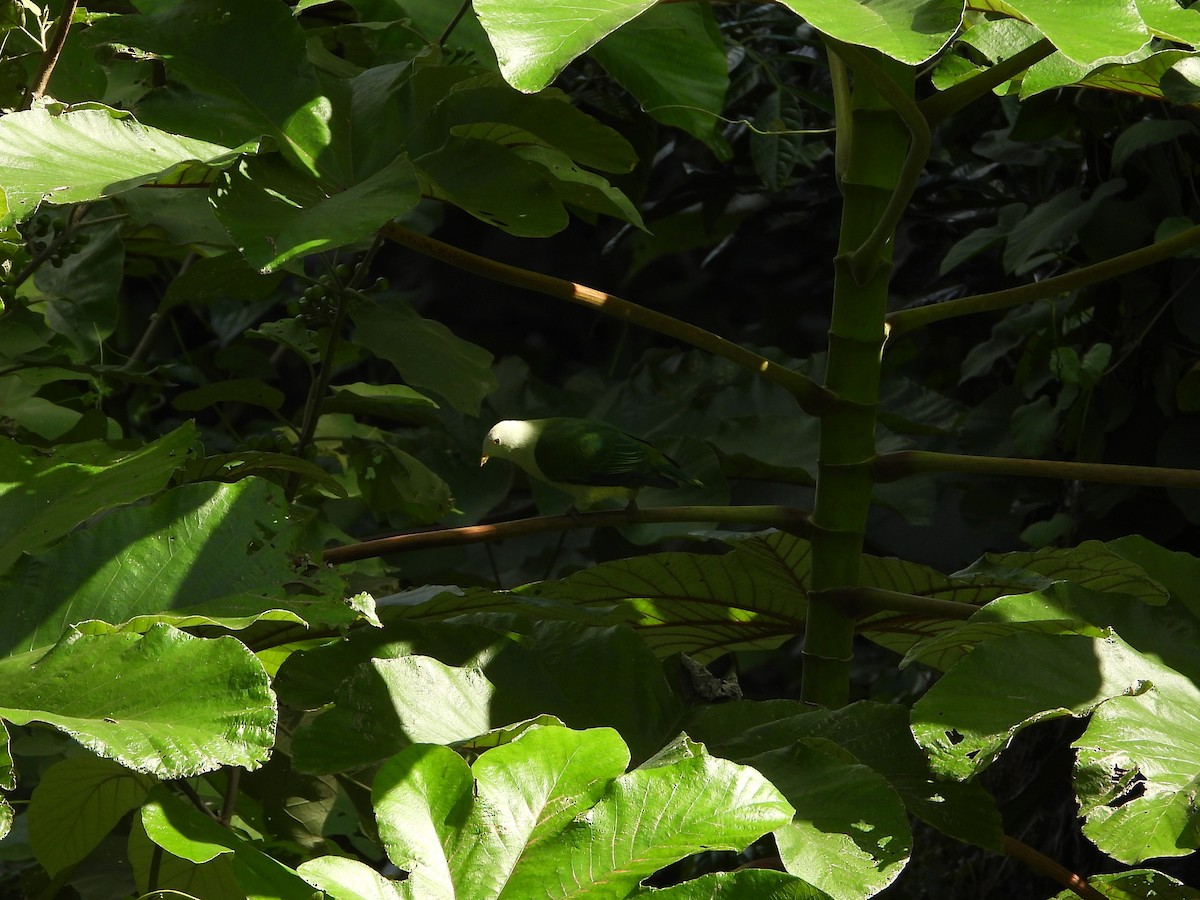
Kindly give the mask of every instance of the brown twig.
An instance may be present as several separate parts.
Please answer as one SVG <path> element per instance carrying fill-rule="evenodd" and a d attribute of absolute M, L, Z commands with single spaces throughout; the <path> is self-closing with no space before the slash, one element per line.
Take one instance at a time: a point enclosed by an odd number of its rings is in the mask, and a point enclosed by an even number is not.
<path fill-rule="evenodd" d="M 1085 900 L 1105 900 L 1105 896 L 1089 884 L 1087 879 L 1068 869 L 1046 855 L 1015 838 L 1005 835 L 1001 838 L 1003 847 L 1007 854 L 1021 861 L 1034 870 L 1052 879 Z"/>
<path fill-rule="evenodd" d="M 548 532 L 580 528 L 673 522 L 700 522 L 719 521 L 727 523 L 768 524 L 806 537 L 811 531 L 810 514 L 802 510 L 780 506 L 682 506 L 645 509 L 583 512 L 552 516 L 541 516 L 494 524 L 438 529 L 397 535 L 328 549 L 323 554 L 324 563 L 335 565 L 406 551 L 487 542 Z"/>
<path fill-rule="evenodd" d="M 26 101 L 26 108 L 30 108 L 45 93 L 53 71 L 65 45 L 74 13 L 78 5 L 78 0 L 64 0 L 63 10 L 60 16 L 54 36 L 44 53 L 38 73 L 29 89 Z"/>

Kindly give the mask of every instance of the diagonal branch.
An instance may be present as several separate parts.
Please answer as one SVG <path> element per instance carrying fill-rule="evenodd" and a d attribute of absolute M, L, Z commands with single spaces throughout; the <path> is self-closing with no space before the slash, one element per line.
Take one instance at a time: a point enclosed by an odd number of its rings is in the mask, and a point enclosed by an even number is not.
<path fill-rule="evenodd" d="M 60 14 L 54 36 L 44 52 L 38 71 L 28 92 L 26 105 L 29 109 L 40 99 L 47 89 L 52 73 L 65 45 L 75 11 L 78 5 L 78 0 L 64 0 L 62 13 Z"/>
<path fill-rule="evenodd" d="M 330 548 L 323 552 L 321 561 L 331 566 L 399 552 L 494 541 L 546 532 L 591 527 L 673 522 L 713 522 L 769 525 L 806 537 L 811 531 L 810 515 L 796 508 L 777 506 L 685 506 L 629 510 L 578 512 L 574 514 L 532 517 L 508 522 L 415 532 Z"/>
<path fill-rule="evenodd" d="M 1101 282 L 1171 258 L 1194 246 L 1200 245 L 1200 224 L 1182 231 L 1164 240 L 1074 271 L 1022 286 L 893 312 L 885 318 L 891 336 L 944 320 L 969 315 L 1002 310 L 1053 297 L 1093 284 Z"/>
<path fill-rule="evenodd" d="M 1008 58 L 997 63 L 977 74 L 921 101 L 918 106 L 931 126 L 936 125 L 977 99 L 1055 52 L 1057 48 L 1047 39 L 1043 39 Z"/>
<path fill-rule="evenodd" d="M 499 262 L 470 252 L 411 230 L 393 222 L 383 227 L 381 234 L 395 242 L 464 270 L 494 280 L 581 305 L 673 338 L 726 359 L 782 387 L 794 396 L 802 409 L 813 415 L 819 415 L 837 402 L 834 395 L 803 374 L 773 362 L 741 346 L 697 326 L 599 290 L 566 280 Z"/>

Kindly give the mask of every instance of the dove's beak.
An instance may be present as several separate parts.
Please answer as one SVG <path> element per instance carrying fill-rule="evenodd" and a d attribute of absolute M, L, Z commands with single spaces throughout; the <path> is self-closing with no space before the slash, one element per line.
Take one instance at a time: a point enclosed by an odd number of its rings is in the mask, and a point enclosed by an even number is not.
<path fill-rule="evenodd" d="M 489 455 L 483 455 L 480 461 L 480 465 L 481 467 L 487 463 L 489 459 Z"/>

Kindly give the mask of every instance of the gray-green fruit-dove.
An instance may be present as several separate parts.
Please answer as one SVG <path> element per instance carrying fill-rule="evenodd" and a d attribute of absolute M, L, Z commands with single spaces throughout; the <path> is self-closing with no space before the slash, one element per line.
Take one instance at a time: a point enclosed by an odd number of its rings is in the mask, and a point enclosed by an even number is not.
<path fill-rule="evenodd" d="M 509 459 L 530 475 L 570 495 L 576 508 L 587 508 L 609 500 L 620 500 L 634 507 L 638 491 L 644 487 L 674 488 L 685 485 L 702 486 L 700 482 L 689 478 L 674 461 L 652 445 L 604 422 L 580 418 L 554 417 L 541 419 L 501 421 L 491 428 L 484 441 L 481 465 L 492 457 Z"/>

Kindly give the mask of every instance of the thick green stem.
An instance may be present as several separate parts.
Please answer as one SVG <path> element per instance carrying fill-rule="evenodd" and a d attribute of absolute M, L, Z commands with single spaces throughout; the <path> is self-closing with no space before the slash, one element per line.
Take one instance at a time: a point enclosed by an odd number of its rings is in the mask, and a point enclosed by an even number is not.
<path fill-rule="evenodd" d="M 856 587 L 873 482 L 871 463 L 875 455 L 875 431 L 884 326 L 891 268 L 891 232 L 912 186 L 915 171 L 923 161 L 923 138 L 897 109 L 912 116 L 913 71 L 876 54 L 856 47 L 845 60 L 854 69 L 855 81 L 849 100 L 849 134 L 838 134 L 839 143 L 847 142 L 843 183 L 844 205 L 837 257 L 825 387 L 841 400 L 822 414 L 818 474 L 814 517 L 812 595 L 809 605 L 803 659 L 802 699 L 833 708 L 847 703 L 855 621 L 823 590 Z"/>
<path fill-rule="evenodd" d="M 1037 62 L 1053 53 L 1056 49 L 1051 41 L 1043 39 L 973 76 L 931 96 L 920 102 L 920 109 L 931 126 L 938 124 L 953 114 L 1024 71 Z"/>

